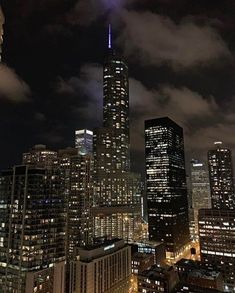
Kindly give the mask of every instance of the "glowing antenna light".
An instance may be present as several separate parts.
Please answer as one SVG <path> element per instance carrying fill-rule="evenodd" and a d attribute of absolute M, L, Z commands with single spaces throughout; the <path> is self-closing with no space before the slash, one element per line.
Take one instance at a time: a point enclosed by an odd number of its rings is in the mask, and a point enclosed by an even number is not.
<path fill-rule="evenodd" d="M 111 49 L 112 47 L 112 31 L 111 24 L 109 24 L 109 33 L 108 44 L 108 48 Z"/>

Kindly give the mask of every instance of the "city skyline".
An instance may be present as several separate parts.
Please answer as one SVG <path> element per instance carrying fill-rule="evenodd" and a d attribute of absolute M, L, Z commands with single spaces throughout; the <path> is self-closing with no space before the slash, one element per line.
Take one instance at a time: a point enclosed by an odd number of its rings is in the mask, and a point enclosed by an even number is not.
<path fill-rule="evenodd" d="M 4 2 L 0 4 L 0 110 L 2 138 L 0 148 L 0 293 L 89 293 L 204 292 L 235 292 L 235 183 L 233 163 L 235 120 L 235 32 L 235 2 L 230 0 L 223 6 L 216 0 L 211 5 L 198 0 L 196 5 L 192 0 L 51 0 L 36 1 L 32 0 Z"/>
<path fill-rule="evenodd" d="M 65 5 L 62 0 L 56 6 L 50 1 L 39 6 L 28 2 L 19 5 L 19 9 L 15 12 L 14 5 L 17 1 L 2 3 L 6 21 L 4 27 L 3 62 L 9 66 L 1 65 L 2 74 L 9 82 L 7 87 L 0 84 L 3 126 L 2 133 L 6 138 L 2 144 L 2 153 L 9 151 L 1 160 L 3 169 L 20 161 L 20 157 L 16 154 L 13 137 L 19 141 L 18 146 L 21 153 L 36 144 L 43 143 L 54 149 L 62 148 L 68 145 L 73 146 L 74 140 L 74 130 L 86 128 L 91 129 L 101 126 L 102 116 L 101 94 L 102 90 L 102 63 L 104 58 L 108 24 L 112 18 L 114 33 L 113 43 L 126 58 L 130 68 L 131 150 L 134 171 L 143 171 L 144 159 L 144 145 L 143 136 L 144 120 L 164 116 L 169 116 L 185 129 L 187 166 L 192 157 L 205 158 L 209 146 L 218 139 L 233 150 L 235 145 L 231 136 L 227 135 L 233 128 L 233 117 L 232 113 L 234 92 L 233 81 L 233 45 L 226 33 L 231 33 L 231 13 L 234 8 L 231 0 L 222 8 L 217 0 L 213 5 L 201 3 L 193 7 L 181 0 L 176 3 L 157 1 L 156 8 L 151 1 L 142 5 L 137 1 L 119 1 L 120 8 L 113 1 L 107 8 L 107 1 L 87 2 L 95 10 L 88 11 L 84 1 L 72 1 Z M 156 45 L 159 40 L 164 46 L 171 45 L 176 49 L 178 41 L 183 44 L 188 40 L 187 51 L 192 58 L 182 56 L 184 51 L 180 46 L 175 55 L 165 53 Z M 152 27 L 158 28 L 151 44 L 150 29 L 145 40 L 137 21 L 141 19 L 142 28 L 147 30 L 146 19 L 149 13 Z M 206 53 L 198 56 L 190 44 L 192 40 L 187 39 L 187 34 L 192 29 L 197 30 L 191 38 L 198 36 L 199 48 Z M 147 47 L 139 48 L 137 42 L 142 40 L 156 47 L 157 55 Z M 17 121 L 10 137 L 8 130 L 14 121 Z M 19 16 L 25 16 L 21 26 L 17 25 Z M 215 18 L 219 19 L 221 26 L 211 21 Z M 32 19 L 32 26 L 30 31 L 27 24 Z M 200 43 L 201 38 L 208 40 L 206 44 Z M 175 8 L 175 14 L 171 13 L 169 7 Z M 84 18 L 79 14 L 78 8 L 84 13 Z M 225 19 L 222 19 L 222 12 L 226 12 Z M 145 55 L 150 61 L 142 59 Z M 11 91 L 13 82 L 15 92 Z M 173 38 L 170 27 L 175 33 Z M 178 8 L 184 4 L 184 10 Z M 187 19 L 190 14 L 193 19 Z M 165 41 L 168 37 L 170 44 Z M 220 106 L 224 111 L 219 111 Z M 93 50 L 95 44 L 97 50 Z M 211 52 L 210 56 L 205 52 Z M 12 68 L 18 76 L 13 73 Z"/>

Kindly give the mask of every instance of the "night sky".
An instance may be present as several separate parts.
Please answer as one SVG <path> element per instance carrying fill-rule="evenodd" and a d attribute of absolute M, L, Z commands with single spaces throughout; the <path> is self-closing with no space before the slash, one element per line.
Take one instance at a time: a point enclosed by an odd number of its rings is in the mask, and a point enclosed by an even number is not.
<path fill-rule="evenodd" d="M 143 170 L 144 128 L 144 119 L 168 116 L 184 127 L 187 162 L 192 158 L 205 158 L 207 151 L 216 140 L 221 140 L 235 152 L 235 0 L 207 0 L 86 0 L 1 0 L 6 20 L 4 30 L 3 63 L 0 67 L 0 130 L 1 134 L 0 153 L 0 168 L 6 168 L 21 161 L 21 154 L 35 144 L 42 143 L 53 149 L 57 149 L 74 145 L 74 129 L 98 127 L 102 125 L 102 64 L 106 51 L 108 22 L 112 22 L 114 33 L 114 45 L 128 62 L 130 71 L 131 148 L 133 170 Z"/>

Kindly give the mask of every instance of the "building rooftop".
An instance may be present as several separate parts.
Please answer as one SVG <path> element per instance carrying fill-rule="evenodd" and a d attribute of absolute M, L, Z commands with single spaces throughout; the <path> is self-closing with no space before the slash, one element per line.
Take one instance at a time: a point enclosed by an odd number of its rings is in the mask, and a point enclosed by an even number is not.
<path fill-rule="evenodd" d="M 145 121 L 145 125 L 146 129 L 148 127 L 159 125 L 163 126 L 172 127 L 179 130 L 181 132 L 183 131 L 182 127 L 178 125 L 178 124 L 168 117 L 161 117 L 159 118 L 152 119 L 146 120 Z"/>
<path fill-rule="evenodd" d="M 198 268 L 200 266 L 200 262 L 195 261 L 187 259 L 181 258 L 183 259 L 181 259 L 174 265 L 179 266 L 185 266 L 193 268 Z"/>
<path fill-rule="evenodd" d="M 127 246 L 124 241 L 124 240 L 115 238 L 117 239 L 111 239 L 109 240 L 105 239 L 102 241 L 93 245 L 91 245 L 83 247 L 78 248 L 78 259 L 83 262 L 90 262 L 95 259 L 97 259 L 116 252 L 117 251 Z"/>
<path fill-rule="evenodd" d="M 152 256 L 152 254 L 149 254 L 138 252 L 134 253 L 132 256 L 132 260 L 136 260 L 136 261 L 140 260 L 140 261 L 145 259 L 147 258 L 151 258 Z"/>
<path fill-rule="evenodd" d="M 111 245 L 120 241 L 122 241 L 121 239 L 117 238 L 107 239 L 103 238 L 98 240 L 97 241 L 97 242 L 93 244 L 82 247 L 82 250 L 86 250 L 89 251 L 94 250 L 99 248 L 104 247 Z"/>
<path fill-rule="evenodd" d="M 154 265 L 148 270 L 146 270 L 139 274 L 142 275 L 140 276 L 146 277 L 153 280 L 161 278 L 164 278 L 167 273 L 173 270 L 173 267 L 171 266 L 160 267 L 156 265 Z"/>
<path fill-rule="evenodd" d="M 130 244 L 137 245 L 140 247 L 155 247 L 160 245 L 164 245 L 164 243 L 159 241 L 160 242 L 152 241 L 147 241 L 149 240 L 141 242 L 139 241 L 140 242 L 136 241 L 131 241 Z"/>
<path fill-rule="evenodd" d="M 176 289 L 175 290 L 176 293 L 186 292 L 193 293 L 218 293 L 222 291 L 220 291 L 215 289 L 207 288 L 203 288 L 198 286 L 186 284 L 184 283 L 179 283 Z"/>
<path fill-rule="evenodd" d="M 197 278 L 201 278 L 210 280 L 214 280 L 218 278 L 220 274 L 220 272 L 215 271 L 211 271 L 203 269 L 196 269 L 198 270 L 194 269 L 196 270 L 191 271 L 188 276 L 190 277 Z"/>

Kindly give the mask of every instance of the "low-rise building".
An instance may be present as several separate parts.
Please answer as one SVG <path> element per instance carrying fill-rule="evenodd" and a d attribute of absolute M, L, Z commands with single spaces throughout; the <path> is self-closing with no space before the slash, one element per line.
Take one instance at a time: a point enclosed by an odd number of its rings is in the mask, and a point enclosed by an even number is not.
<path fill-rule="evenodd" d="M 136 275 L 141 272 L 148 269 L 153 265 L 154 265 L 154 255 L 152 254 L 148 254 L 136 252 L 132 256 L 132 273 Z"/>
<path fill-rule="evenodd" d="M 154 257 L 154 264 L 156 264 L 160 266 L 164 265 L 166 258 L 165 245 L 163 242 L 145 241 L 143 242 L 131 242 L 132 250 L 132 254 L 136 252 L 148 254 L 152 254 Z"/>
<path fill-rule="evenodd" d="M 198 286 L 185 284 L 183 283 L 179 283 L 176 288 L 175 291 L 175 293 L 179 293 L 183 292 L 188 293 L 217 293 L 222 292 L 215 289 L 210 289 L 208 288 L 206 289 Z"/>
<path fill-rule="evenodd" d="M 181 284 L 179 288 L 183 289 L 183 288 L 185 284 L 185 288 L 188 287 L 194 287 L 194 290 L 203 290 L 201 289 L 207 290 L 211 289 L 219 291 L 223 291 L 224 287 L 224 283 L 222 273 L 219 271 L 215 270 L 215 268 L 207 268 L 203 263 L 185 259 L 181 259 L 181 260 L 177 262 L 175 266 L 177 270 Z"/>
<path fill-rule="evenodd" d="M 173 267 L 165 266 L 167 267 L 160 267 L 156 265 L 154 265 L 148 270 L 144 271 L 138 275 L 138 292 L 141 293 L 160 293 L 164 292 L 166 293 L 173 292 L 174 289 L 178 282 L 178 275 L 176 271 L 175 271 Z"/>

